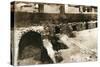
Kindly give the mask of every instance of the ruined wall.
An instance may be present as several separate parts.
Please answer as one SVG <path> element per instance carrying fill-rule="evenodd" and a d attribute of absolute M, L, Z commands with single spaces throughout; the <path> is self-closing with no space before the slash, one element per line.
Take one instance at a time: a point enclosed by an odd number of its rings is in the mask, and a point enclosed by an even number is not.
<path fill-rule="evenodd" d="M 65 23 L 69 22 L 73 23 L 74 22 L 81 22 L 86 21 L 97 20 L 97 15 L 95 14 L 67 14 L 63 15 L 66 17 L 64 18 L 63 18 L 59 15 L 61 14 L 55 14 L 41 13 L 34 13 L 20 12 L 16 12 L 15 15 L 15 19 L 16 17 L 15 22 L 18 27 L 21 27 L 21 25 L 24 26 L 29 26 L 35 24 L 39 24 L 40 22 L 43 23 L 49 22 L 51 20 L 55 20 L 61 23 Z M 53 23 L 52 21 L 51 23 Z"/>

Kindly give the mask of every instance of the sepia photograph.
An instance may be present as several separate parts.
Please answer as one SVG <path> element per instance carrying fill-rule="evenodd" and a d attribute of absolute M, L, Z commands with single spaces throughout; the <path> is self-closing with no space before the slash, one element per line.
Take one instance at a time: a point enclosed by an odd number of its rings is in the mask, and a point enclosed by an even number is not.
<path fill-rule="evenodd" d="M 97 48 L 97 29 L 98 25 L 97 18 L 98 7 L 97 6 L 89 5 L 81 5 L 69 4 L 51 3 L 32 2 L 16 1 L 14 1 L 10 3 L 11 9 L 11 32 L 11 43 L 10 47 L 11 55 L 11 65 L 26 65 L 45 64 L 54 64 L 61 63 L 59 64 L 66 63 L 71 63 L 88 62 L 92 62 L 97 61 L 98 57 Z"/>

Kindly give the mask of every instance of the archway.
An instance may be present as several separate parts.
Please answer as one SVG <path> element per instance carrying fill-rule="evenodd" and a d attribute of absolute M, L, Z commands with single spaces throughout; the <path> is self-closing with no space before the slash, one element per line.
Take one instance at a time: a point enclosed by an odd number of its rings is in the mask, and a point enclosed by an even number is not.
<path fill-rule="evenodd" d="M 73 31 L 77 31 L 77 29 L 76 25 L 74 25 L 72 26 L 73 30 Z"/>
<path fill-rule="evenodd" d="M 29 61 L 25 60 L 27 61 L 20 63 L 22 62 L 18 62 L 18 65 L 27 64 L 35 64 L 39 63 L 37 64 L 46 63 L 44 62 L 48 63 L 52 63 L 52 61 L 48 55 L 46 49 L 44 48 L 42 38 L 40 33 L 32 31 L 28 31 L 27 33 L 22 34 L 22 36 L 19 42 L 19 46 L 17 47 L 19 47 L 18 54 L 18 60 L 22 60 L 26 59 L 31 58 L 32 63 L 31 61 L 30 63 L 30 59 Z"/>

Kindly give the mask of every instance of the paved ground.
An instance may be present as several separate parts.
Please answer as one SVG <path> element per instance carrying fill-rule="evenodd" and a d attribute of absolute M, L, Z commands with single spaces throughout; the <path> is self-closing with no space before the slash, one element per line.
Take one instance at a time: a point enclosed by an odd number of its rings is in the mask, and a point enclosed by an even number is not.
<path fill-rule="evenodd" d="M 90 29 L 88 30 L 81 31 L 77 32 L 75 31 L 73 32 L 77 35 L 76 36 L 75 38 L 67 38 L 68 41 L 67 41 L 66 45 L 69 45 L 69 49 L 65 49 L 58 51 L 60 52 L 63 59 L 64 60 L 59 63 L 63 63 L 76 62 L 81 62 L 92 61 L 96 61 L 97 59 L 97 29 Z M 39 64 L 43 63 L 39 61 L 34 61 L 34 58 L 30 57 L 32 58 L 28 58 L 23 60 L 17 60 L 19 61 L 21 65 L 34 64 Z"/>
<path fill-rule="evenodd" d="M 78 32 L 73 32 L 77 35 L 76 36 L 75 38 L 68 38 L 68 39 L 71 44 L 70 48 L 71 46 L 71 48 L 64 50 L 59 51 L 61 52 L 64 59 L 61 63 L 70 62 L 78 62 L 82 61 L 80 62 L 91 61 L 96 61 L 97 59 L 97 50 L 96 52 L 97 48 L 97 29 L 89 29 L 91 30 L 86 30 Z"/>

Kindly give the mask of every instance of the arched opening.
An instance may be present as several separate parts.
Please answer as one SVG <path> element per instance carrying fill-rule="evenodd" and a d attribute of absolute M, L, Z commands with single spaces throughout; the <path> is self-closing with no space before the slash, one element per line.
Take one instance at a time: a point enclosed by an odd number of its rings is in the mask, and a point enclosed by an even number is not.
<path fill-rule="evenodd" d="M 72 25 L 73 31 L 77 31 L 77 28 L 75 24 L 73 27 Z"/>
<path fill-rule="evenodd" d="M 30 31 L 26 33 L 22 35 L 22 36 L 19 43 L 18 57 L 18 60 L 25 60 L 24 62 L 22 61 L 22 64 L 21 61 L 18 62 L 19 65 L 26 64 L 38 64 L 36 63 L 41 64 L 42 62 L 42 64 L 46 62 L 47 63 L 52 63 L 52 61 L 48 55 L 46 49 L 44 48 L 42 39 L 41 34 L 33 31 Z M 30 59 L 28 60 L 25 59 Z"/>

